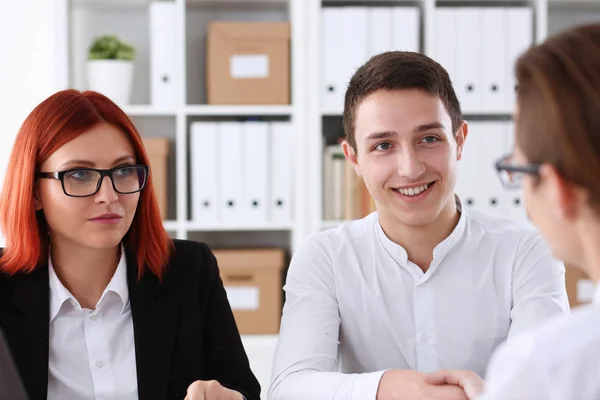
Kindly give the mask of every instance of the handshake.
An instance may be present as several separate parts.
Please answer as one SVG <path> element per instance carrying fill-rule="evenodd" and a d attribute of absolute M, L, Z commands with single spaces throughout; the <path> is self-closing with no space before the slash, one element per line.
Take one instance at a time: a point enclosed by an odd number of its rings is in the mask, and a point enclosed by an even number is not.
<path fill-rule="evenodd" d="M 443 370 L 430 374 L 409 370 L 391 370 L 384 373 L 380 381 L 376 399 L 379 400 L 475 400 L 483 392 L 485 382 L 475 373 L 470 371 L 456 370 Z"/>

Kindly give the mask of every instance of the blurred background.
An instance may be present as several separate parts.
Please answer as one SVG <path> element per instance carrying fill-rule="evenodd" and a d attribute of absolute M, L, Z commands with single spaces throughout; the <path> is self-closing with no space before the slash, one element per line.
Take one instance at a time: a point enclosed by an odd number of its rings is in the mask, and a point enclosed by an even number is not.
<path fill-rule="evenodd" d="M 419 51 L 437 60 L 449 71 L 465 115 L 471 125 L 456 191 L 466 206 L 527 222 L 519 192 L 503 190 L 493 168 L 493 161 L 511 150 L 515 85 L 511 67 L 519 53 L 548 35 L 579 23 L 600 20 L 600 0 L 463 1 L 429 0 L 386 1 L 290 0 L 22 0 L 2 3 L 0 35 L 3 44 L 0 66 L 0 112 L 2 122 L 0 154 L 0 183 L 19 126 L 34 106 L 55 91 L 68 87 L 101 91 L 120 105 L 131 118 L 143 136 L 150 158 L 165 227 L 174 238 L 205 241 L 215 250 L 232 306 L 255 372 L 262 383 L 265 399 L 284 297 L 282 289 L 290 256 L 307 235 L 336 226 L 345 220 L 361 218 L 374 210 L 373 201 L 340 152 L 344 88 L 355 69 L 373 55 L 388 50 Z M 585 277 L 570 275 L 567 283 L 572 305 L 588 302 L 591 286 Z"/>

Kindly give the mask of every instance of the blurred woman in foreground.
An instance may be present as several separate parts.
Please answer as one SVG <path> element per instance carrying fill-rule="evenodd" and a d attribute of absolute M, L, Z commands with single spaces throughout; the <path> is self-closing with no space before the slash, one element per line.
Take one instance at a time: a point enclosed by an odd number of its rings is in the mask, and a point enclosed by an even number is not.
<path fill-rule="evenodd" d="M 582 269 L 597 285 L 600 280 L 600 23 L 574 28 L 552 37 L 525 52 L 516 63 L 516 77 L 519 84 L 514 153 L 498 161 L 497 168 L 506 186 L 522 186 L 526 205 L 530 218 L 550 245 L 553 255 L 562 260 L 569 266 Z M 598 286 L 592 304 L 574 310 L 572 315 L 551 320 L 503 345 L 495 354 L 488 367 L 484 393 L 478 396 L 484 383 L 471 372 L 442 372 L 429 376 L 431 382 L 460 384 L 471 398 L 482 400 L 600 400 L 600 286 Z"/>

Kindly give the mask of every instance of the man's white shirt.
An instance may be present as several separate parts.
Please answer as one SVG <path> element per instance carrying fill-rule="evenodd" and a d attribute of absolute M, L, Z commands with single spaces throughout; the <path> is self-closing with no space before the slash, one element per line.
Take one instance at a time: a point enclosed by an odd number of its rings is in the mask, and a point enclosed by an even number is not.
<path fill-rule="evenodd" d="M 574 309 L 571 315 L 553 318 L 530 331 L 521 334 L 502 345 L 492 358 L 487 375 L 486 393 L 481 396 L 481 400 L 600 400 L 600 287 L 597 287 L 594 300 L 591 304 Z"/>
<path fill-rule="evenodd" d="M 467 369 L 482 375 L 495 348 L 508 337 L 535 326 L 553 316 L 569 313 L 564 265 L 552 257 L 548 249 L 533 227 L 469 210 L 461 213 L 459 221 L 452 233 L 434 249 L 432 263 L 425 274 L 416 264 L 409 261 L 405 249 L 388 238 L 382 229 L 376 212 L 360 220 L 345 223 L 334 229 L 318 233 L 305 240 L 292 258 L 285 286 L 286 298 L 268 398 L 292 400 L 374 400 L 381 376 L 387 369 L 408 369 L 429 372 L 444 368 Z"/>

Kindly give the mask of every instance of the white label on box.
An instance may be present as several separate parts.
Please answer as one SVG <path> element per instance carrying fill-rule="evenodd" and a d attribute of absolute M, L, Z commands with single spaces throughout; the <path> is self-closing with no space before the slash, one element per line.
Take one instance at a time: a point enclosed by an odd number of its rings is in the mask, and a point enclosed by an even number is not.
<path fill-rule="evenodd" d="M 592 280 L 579 279 L 577 283 L 577 300 L 581 303 L 585 303 L 589 302 L 593 300 L 594 293 L 596 288 Z"/>
<path fill-rule="evenodd" d="M 258 287 L 249 286 L 243 287 L 245 286 L 226 286 L 225 289 L 227 293 L 228 300 L 233 310 L 258 310 L 260 301 L 259 302 L 260 295 Z"/>
<path fill-rule="evenodd" d="M 233 79 L 246 79 L 267 78 L 269 75 L 269 57 L 265 54 L 245 54 L 243 55 L 232 55 L 230 58 L 230 74 Z"/>

